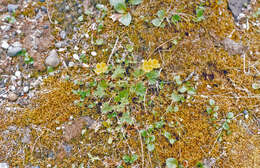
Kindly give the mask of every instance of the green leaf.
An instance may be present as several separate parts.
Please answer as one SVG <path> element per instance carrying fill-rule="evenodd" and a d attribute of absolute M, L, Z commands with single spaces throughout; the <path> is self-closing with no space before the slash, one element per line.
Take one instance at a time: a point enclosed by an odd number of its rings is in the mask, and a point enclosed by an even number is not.
<path fill-rule="evenodd" d="M 104 41 L 103 39 L 97 39 L 95 43 L 95 44 L 99 46 L 103 45 Z"/>
<path fill-rule="evenodd" d="M 180 76 L 175 76 L 174 79 L 177 84 L 177 85 L 181 85 L 182 84 L 182 80 L 181 80 Z"/>
<path fill-rule="evenodd" d="M 130 164 L 131 163 L 132 164 L 133 163 L 138 159 L 138 155 L 134 154 L 133 154 L 131 158 Z"/>
<path fill-rule="evenodd" d="M 99 85 L 97 88 L 97 89 L 94 93 L 94 95 L 100 98 L 102 98 L 105 94 L 104 88 Z"/>
<path fill-rule="evenodd" d="M 182 86 L 177 90 L 181 93 L 184 93 L 188 90 L 186 86 L 184 85 Z"/>
<path fill-rule="evenodd" d="M 166 110 L 167 114 L 168 112 L 172 112 L 173 110 L 172 106 L 170 105 L 169 105 Z"/>
<path fill-rule="evenodd" d="M 176 141 L 176 139 L 170 138 L 169 141 L 170 144 L 174 144 Z"/>
<path fill-rule="evenodd" d="M 148 135 L 147 131 L 143 129 L 144 130 L 140 130 L 140 133 L 142 137 L 147 137 Z"/>
<path fill-rule="evenodd" d="M 230 127 L 229 126 L 227 122 L 224 122 L 223 127 L 225 130 L 229 130 Z"/>
<path fill-rule="evenodd" d="M 155 145 L 153 144 L 148 144 L 147 147 L 148 151 L 150 152 L 154 150 L 155 149 Z"/>
<path fill-rule="evenodd" d="M 199 18 L 203 17 L 204 12 L 205 8 L 201 6 L 197 8 L 196 11 L 196 16 Z"/>
<path fill-rule="evenodd" d="M 135 78 L 137 78 L 144 74 L 144 72 L 140 69 L 136 69 L 134 73 L 133 73 Z"/>
<path fill-rule="evenodd" d="M 132 5 L 137 5 L 143 2 L 143 0 L 131 0 L 128 2 Z"/>
<path fill-rule="evenodd" d="M 171 21 L 175 24 L 180 21 L 180 16 L 177 14 L 176 14 L 171 17 Z"/>
<path fill-rule="evenodd" d="M 165 10 L 160 10 L 157 12 L 157 17 L 158 15 L 159 19 L 163 20 L 165 16 Z"/>
<path fill-rule="evenodd" d="M 130 44 L 128 44 L 127 43 L 126 48 L 128 52 L 132 52 L 134 48 L 134 46 Z"/>
<path fill-rule="evenodd" d="M 166 167 L 169 168 L 177 168 L 178 166 L 178 161 L 174 158 L 168 158 L 166 161 Z"/>
<path fill-rule="evenodd" d="M 126 4 L 124 3 L 119 3 L 114 6 L 114 7 L 117 12 L 122 14 L 126 12 Z"/>
<path fill-rule="evenodd" d="M 129 26 L 131 22 L 132 18 L 131 14 L 128 12 L 128 13 L 123 15 L 119 20 L 119 22 L 126 26 Z"/>
<path fill-rule="evenodd" d="M 146 75 L 149 80 L 153 79 L 157 79 L 159 76 L 159 72 L 157 71 L 152 71 L 148 73 L 146 73 Z"/>
<path fill-rule="evenodd" d="M 155 123 L 155 128 L 159 129 L 162 128 L 165 123 L 164 121 L 160 121 Z"/>
<path fill-rule="evenodd" d="M 179 111 L 179 107 L 177 106 L 174 107 L 174 112 L 178 112 Z"/>
<path fill-rule="evenodd" d="M 181 99 L 181 97 L 176 93 L 172 93 L 171 98 L 173 102 L 179 102 Z"/>
<path fill-rule="evenodd" d="M 105 5 L 101 4 L 97 4 L 96 7 L 98 9 L 101 11 L 108 11 L 107 7 Z"/>
<path fill-rule="evenodd" d="M 234 117 L 234 113 L 230 112 L 227 113 L 227 118 L 230 119 L 232 119 Z"/>
<path fill-rule="evenodd" d="M 208 114 L 211 114 L 213 110 L 212 109 L 211 107 L 207 107 L 206 111 L 207 111 Z"/>
<path fill-rule="evenodd" d="M 138 83 L 134 88 L 135 92 L 138 96 L 145 96 L 146 90 L 146 88 L 142 82 Z"/>
<path fill-rule="evenodd" d="M 133 121 L 131 117 L 129 112 L 125 112 L 124 114 L 123 112 L 122 118 L 121 116 L 120 120 L 122 123 L 127 123 L 131 125 L 133 124 Z"/>
<path fill-rule="evenodd" d="M 106 113 L 111 112 L 113 109 L 114 108 L 110 106 L 108 102 L 107 102 L 103 104 L 101 110 L 101 112 L 105 114 Z"/>
<path fill-rule="evenodd" d="M 164 134 L 164 136 L 168 139 L 172 138 L 171 137 L 171 134 L 169 132 L 165 131 Z"/>
<path fill-rule="evenodd" d="M 54 72 L 54 71 L 53 67 L 49 66 L 47 68 L 47 72 L 49 73 Z"/>
<path fill-rule="evenodd" d="M 123 158 L 124 162 L 126 163 L 130 163 L 131 159 L 132 158 L 128 155 L 124 155 Z"/>
<path fill-rule="evenodd" d="M 118 66 L 115 70 L 112 76 L 112 79 L 115 79 L 121 77 L 121 78 L 125 76 L 124 75 L 125 69 L 124 69 L 120 66 Z"/>
<path fill-rule="evenodd" d="M 189 87 L 187 93 L 190 95 L 195 95 L 196 93 L 196 89 L 193 87 Z"/>
<path fill-rule="evenodd" d="M 162 19 L 156 18 L 151 21 L 152 23 L 155 27 L 159 27 L 163 21 Z"/>
<path fill-rule="evenodd" d="M 114 6 L 120 3 L 125 3 L 125 0 L 109 0 L 111 6 Z"/>

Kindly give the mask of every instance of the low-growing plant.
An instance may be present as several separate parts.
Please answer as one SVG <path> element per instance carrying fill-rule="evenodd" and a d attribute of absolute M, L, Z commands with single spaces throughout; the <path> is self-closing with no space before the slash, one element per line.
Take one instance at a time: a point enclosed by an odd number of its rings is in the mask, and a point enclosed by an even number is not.
<path fill-rule="evenodd" d="M 120 14 L 121 15 L 117 15 L 118 18 L 117 18 L 119 22 L 126 26 L 129 26 L 132 20 L 132 16 L 131 16 L 130 12 L 127 11 L 127 4 L 132 5 L 139 5 L 144 0 L 129 0 L 131 1 L 123 0 L 110 0 L 110 5 L 113 6 L 113 7 L 116 12 Z"/>

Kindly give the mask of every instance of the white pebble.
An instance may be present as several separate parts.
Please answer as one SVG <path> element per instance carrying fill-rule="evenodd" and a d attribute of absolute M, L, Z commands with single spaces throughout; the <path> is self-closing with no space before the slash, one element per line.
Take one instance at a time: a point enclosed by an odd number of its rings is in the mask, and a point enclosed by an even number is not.
<path fill-rule="evenodd" d="M 79 48 L 80 47 L 76 46 L 75 45 L 74 50 L 78 51 L 76 50 L 79 50 Z"/>
<path fill-rule="evenodd" d="M 69 62 L 68 66 L 71 67 L 75 66 L 74 65 L 74 62 Z"/>
<path fill-rule="evenodd" d="M 10 90 L 15 91 L 16 90 L 15 86 L 11 85 L 13 86 L 10 86 Z"/>
<path fill-rule="evenodd" d="M 73 58 L 76 60 L 79 60 L 79 56 L 77 54 L 73 54 Z"/>
<path fill-rule="evenodd" d="M 0 168 L 9 168 L 9 165 L 6 163 L 0 163 Z"/>
<path fill-rule="evenodd" d="M 27 87 L 26 85 L 23 89 L 24 93 L 28 93 L 29 89 L 28 85 Z"/>
<path fill-rule="evenodd" d="M 87 39 L 89 38 L 89 34 L 86 33 L 85 36 L 86 40 Z"/>
<path fill-rule="evenodd" d="M 20 71 L 16 71 L 15 74 L 15 75 L 19 80 L 21 77 L 21 72 Z"/>
<path fill-rule="evenodd" d="M 85 68 L 89 68 L 89 65 L 84 63 L 81 65 Z"/>
<path fill-rule="evenodd" d="M 98 54 L 94 51 L 92 51 L 91 54 L 92 56 L 96 56 Z"/>
<path fill-rule="evenodd" d="M 9 44 L 5 41 L 2 41 L 1 47 L 4 49 L 8 49 L 9 48 Z"/>

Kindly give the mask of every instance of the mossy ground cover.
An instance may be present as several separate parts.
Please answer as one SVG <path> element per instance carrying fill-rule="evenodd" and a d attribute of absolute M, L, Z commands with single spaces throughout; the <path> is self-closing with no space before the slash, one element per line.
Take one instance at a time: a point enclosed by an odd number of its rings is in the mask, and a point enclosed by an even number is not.
<path fill-rule="evenodd" d="M 215 167 L 259 167 L 259 158 L 257 154 L 259 143 L 258 135 L 259 123 L 259 90 L 252 89 L 252 84 L 259 80 L 259 50 L 259 30 L 251 23 L 256 21 L 256 18 L 250 18 L 250 30 L 243 30 L 236 28 L 234 21 L 225 1 L 207 1 L 203 3 L 199 1 L 144 0 L 141 4 L 126 9 L 131 12 L 133 19 L 130 25 L 126 27 L 118 22 L 114 22 L 108 17 L 115 12 L 108 2 L 100 1 L 95 3 L 102 3 L 108 7 L 107 13 L 103 20 L 103 27 L 100 32 L 90 29 L 92 23 L 97 22 L 98 17 L 103 14 L 95 9 L 95 16 L 84 15 L 84 21 L 74 23 L 80 30 L 82 34 L 88 33 L 91 37 L 78 43 L 79 50 L 86 50 L 86 58 L 89 68 L 77 67 L 67 69 L 56 75 L 48 78 L 41 88 L 42 92 L 28 109 L 21 111 L 8 125 L 18 125 L 22 127 L 36 125 L 41 131 L 32 131 L 33 143 L 23 147 L 25 155 L 14 155 L 10 161 L 13 166 L 26 164 L 46 166 L 48 164 L 59 167 L 69 167 L 73 164 L 79 165 L 83 162 L 85 166 L 94 167 L 116 167 L 120 165 L 124 167 L 165 167 L 166 158 L 175 158 L 185 167 L 195 167 L 197 162 L 213 159 Z M 81 106 L 76 103 L 81 98 L 72 91 L 82 89 L 81 81 L 84 85 L 94 81 L 101 83 L 102 79 L 115 84 L 117 80 L 128 81 L 132 86 L 141 81 L 147 89 L 144 98 L 135 102 L 136 95 L 130 95 L 130 101 L 123 111 L 132 109 L 130 115 L 133 119 L 133 124 L 125 123 L 118 127 L 117 122 L 123 113 L 118 112 L 118 116 L 110 119 L 101 112 L 102 105 L 93 108 L 88 107 L 95 102 L 103 104 L 113 98 L 114 91 L 109 85 L 106 93 L 108 97 L 100 98 L 94 95 L 96 87 L 90 89 L 91 94 L 84 99 Z M 59 145 L 64 141 L 62 132 L 55 129 L 69 120 L 70 116 L 76 118 L 87 115 L 103 124 L 98 131 L 90 130 L 69 142 L 73 147 L 71 154 L 52 159 L 45 156 L 44 150 L 52 150 L 59 153 Z M 163 83 L 163 87 L 158 90 L 158 85 L 148 85 L 147 78 L 143 77 L 137 80 L 133 75 L 125 73 L 121 77 L 113 79 L 112 75 L 118 65 L 132 74 L 143 65 L 140 60 L 148 60 L 150 57 L 160 61 L 160 75 L 155 81 Z M 180 76 L 184 81 L 190 74 L 194 74 L 186 81 L 197 90 L 195 95 L 184 94 L 186 101 L 172 103 L 171 96 L 179 87 L 173 77 Z M 221 44 L 222 39 L 230 35 L 232 39 L 249 47 L 245 52 L 247 60 L 245 66 L 243 57 L 239 55 L 230 55 Z M 163 9 L 168 12 L 179 13 L 181 20 L 176 24 L 165 22 L 165 27 L 156 27 L 150 23 L 156 16 L 156 12 Z M 52 20 L 57 19 L 62 25 L 53 25 L 53 34 L 58 38 L 57 27 L 64 29 L 72 23 L 66 19 L 65 13 L 60 13 L 54 6 L 62 1 L 52 1 L 49 7 L 52 11 Z M 94 65 L 101 62 L 107 62 L 118 37 L 118 42 L 116 50 L 111 59 L 113 63 L 110 70 L 107 74 L 96 75 Z M 150 134 L 155 137 L 153 150 L 149 151 L 145 142 L 146 137 L 140 136 L 140 131 L 149 129 L 150 125 L 154 127 Z M 216 120 L 212 120 L 212 116 L 207 113 L 210 99 L 215 101 L 214 106 L 218 106 L 218 116 Z M 205 8 L 203 21 L 195 22 L 196 9 L 199 5 Z M 225 122 L 230 111 L 235 115 L 228 124 L 231 134 L 223 129 L 221 124 Z M 138 155 L 137 159 L 131 164 L 124 161 L 124 155 Z M 65 59 L 71 60 L 74 52 L 73 47 L 63 52 Z M 169 138 L 163 135 L 166 131 L 176 140 L 173 144 L 169 143 Z M 98 39 L 104 39 L 104 44 L 98 45 L 92 42 Z M 127 51 L 127 44 L 133 45 L 133 51 Z M 97 52 L 97 56 L 93 57 L 90 53 L 93 50 Z M 245 119 L 244 110 L 249 113 L 249 118 Z M 177 106 L 179 110 L 168 110 Z M 86 48 L 84 41 L 91 45 Z M 158 126 L 158 122 L 163 122 L 162 126 Z M 246 67 L 246 72 L 250 69 L 250 74 L 244 72 Z M 79 17 L 75 13 L 74 18 Z M 69 36 L 74 36 L 73 32 Z M 19 136 L 14 134 L 14 138 Z"/>

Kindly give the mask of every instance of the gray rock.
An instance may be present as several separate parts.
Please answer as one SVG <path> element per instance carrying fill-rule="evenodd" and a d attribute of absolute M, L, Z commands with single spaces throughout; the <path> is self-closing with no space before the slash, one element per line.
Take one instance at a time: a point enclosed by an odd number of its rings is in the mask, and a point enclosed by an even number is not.
<path fill-rule="evenodd" d="M 12 13 L 13 11 L 14 13 L 17 8 L 18 10 L 19 5 L 13 4 L 8 4 L 7 8 L 8 12 Z"/>
<path fill-rule="evenodd" d="M 64 40 L 66 37 L 66 32 L 65 31 L 61 31 L 60 33 L 60 37 Z"/>
<path fill-rule="evenodd" d="M 9 168 L 9 165 L 6 163 L 0 163 L 0 168 Z"/>
<path fill-rule="evenodd" d="M 9 46 L 11 47 L 8 48 L 7 55 L 11 57 L 15 56 L 20 52 L 22 51 L 22 47 Z"/>
<path fill-rule="evenodd" d="M 229 38 L 225 38 L 222 42 L 223 45 L 226 51 L 229 51 L 227 52 L 231 55 L 243 54 L 247 49 L 247 47 L 241 44 L 236 42 Z"/>
<path fill-rule="evenodd" d="M 59 65 L 60 61 L 57 53 L 56 50 L 52 49 L 54 50 L 51 50 L 48 57 L 46 58 L 45 63 L 47 66 L 56 67 Z"/>
<path fill-rule="evenodd" d="M 25 128 L 24 133 L 24 135 L 22 139 L 21 140 L 22 143 L 27 144 L 29 143 L 31 139 L 31 134 L 30 136 L 31 130 L 29 128 Z"/>
<path fill-rule="evenodd" d="M 66 46 L 68 44 L 66 42 L 62 41 L 55 43 L 55 47 L 60 48 L 62 48 Z"/>
<path fill-rule="evenodd" d="M 238 21 L 238 17 L 241 12 L 242 12 L 242 7 L 243 9 L 245 4 L 249 4 L 251 0 L 229 0 L 228 2 L 228 6 L 232 13 L 236 21 L 237 19 Z"/>

